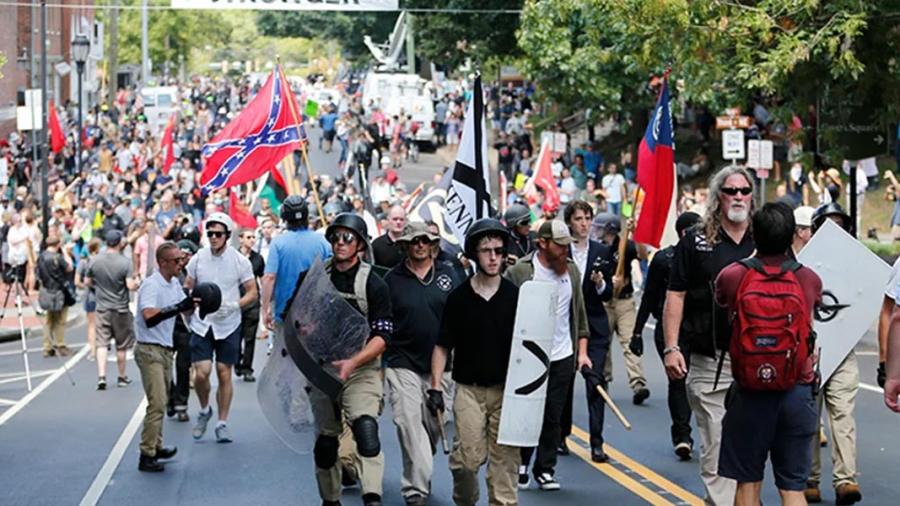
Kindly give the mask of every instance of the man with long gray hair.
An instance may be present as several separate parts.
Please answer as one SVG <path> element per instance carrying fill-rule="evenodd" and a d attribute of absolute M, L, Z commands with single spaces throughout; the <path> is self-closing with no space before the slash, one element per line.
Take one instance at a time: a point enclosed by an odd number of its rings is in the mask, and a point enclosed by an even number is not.
<path fill-rule="evenodd" d="M 663 354 L 667 375 L 674 380 L 686 378 L 687 397 L 697 422 L 701 446 L 700 458 L 702 479 L 706 490 L 705 503 L 717 505 L 734 504 L 736 482 L 717 475 L 726 394 L 732 382 L 730 360 L 722 352 L 728 349 L 730 326 L 726 312 L 714 305 L 711 284 L 722 269 L 733 262 L 751 255 L 754 249 L 750 226 L 754 189 L 753 179 L 744 167 L 729 166 L 712 175 L 703 226 L 690 229 L 681 239 L 675 249 L 663 316 L 665 343 Z"/>

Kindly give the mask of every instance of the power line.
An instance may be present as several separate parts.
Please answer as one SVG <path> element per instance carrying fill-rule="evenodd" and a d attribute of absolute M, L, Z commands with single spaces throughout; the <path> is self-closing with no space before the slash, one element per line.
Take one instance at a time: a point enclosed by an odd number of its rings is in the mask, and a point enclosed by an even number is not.
<path fill-rule="evenodd" d="M 521 14 L 522 9 L 474 9 L 452 8 L 398 8 L 396 9 L 383 9 L 366 11 L 360 10 L 335 10 L 329 12 L 355 13 L 368 12 L 400 12 L 405 11 L 415 14 L 504 14 L 517 15 Z M 78 9 L 83 9 L 91 7 L 95 9 L 117 9 L 121 11 L 128 10 L 141 10 L 141 5 L 121 5 L 116 6 L 105 4 L 96 4 L 92 6 L 79 4 L 51 3 L 49 2 L 45 5 L 49 8 Z M 156 11 L 176 11 L 180 10 L 211 11 L 221 12 L 220 10 L 199 8 L 195 9 L 173 8 L 169 5 L 147 5 L 147 10 Z M 32 7 L 32 3 L 22 0 L 0 0 L 0 6 Z M 314 10 L 294 10 L 284 9 L 279 12 L 294 11 L 292 12 L 310 12 Z M 274 11 L 279 11 L 270 9 L 251 9 L 245 10 Z M 221 9 L 225 10 L 237 10 L 235 9 Z"/>

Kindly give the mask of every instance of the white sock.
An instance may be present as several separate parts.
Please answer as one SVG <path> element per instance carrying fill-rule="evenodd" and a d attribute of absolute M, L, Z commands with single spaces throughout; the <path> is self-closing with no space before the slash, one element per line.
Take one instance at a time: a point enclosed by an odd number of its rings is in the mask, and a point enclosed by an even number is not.
<path fill-rule="evenodd" d="M 212 410 L 211 411 L 211 406 L 207 406 L 205 409 L 203 408 L 200 409 L 200 414 L 205 414 L 203 415 L 211 414 Z"/>
<path fill-rule="evenodd" d="M 227 425 L 225 421 L 221 420 L 218 420 L 216 425 L 216 429 L 217 428 L 223 427 Z"/>

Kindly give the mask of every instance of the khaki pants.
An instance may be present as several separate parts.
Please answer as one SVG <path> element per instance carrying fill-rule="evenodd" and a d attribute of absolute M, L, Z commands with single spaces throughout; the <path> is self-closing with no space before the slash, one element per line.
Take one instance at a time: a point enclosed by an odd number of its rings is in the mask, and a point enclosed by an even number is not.
<path fill-rule="evenodd" d="M 148 456 L 155 456 L 157 449 L 163 446 L 162 432 L 164 415 L 168 399 L 168 388 L 171 378 L 171 373 L 174 351 L 159 346 L 137 343 L 134 352 L 134 358 L 141 375 L 142 383 L 148 403 L 145 414 L 140 445 L 141 453 Z"/>
<path fill-rule="evenodd" d="M 401 493 L 405 498 L 415 495 L 430 496 L 430 485 L 433 468 L 433 457 L 431 439 L 426 425 L 431 417 L 425 405 L 426 392 L 430 387 L 430 377 L 408 369 L 390 367 L 385 369 L 385 377 L 388 388 L 388 397 L 393 413 L 393 421 L 396 426 L 403 460 L 403 469 L 401 481 Z"/>
<path fill-rule="evenodd" d="M 487 462 L 487 485 L 490 505 L 517 505 L 517 474 L 520 457 L 520 448 L 497 444 L 497 440 L 503 396 L 503 386 L 481 387 L 457 384 L 453 408 L 455 415 L 456 432 L 449 464 L 454 479 L 453 496 L 454 503 L 461 506 L 475 506 L 479 498 L 478 471 Z"/>
<path fill-rule="evenodd" d="M 634 391 L 646 387 L 647 382 L 642 367 L 641 358 L 633 354 L 629 349 L 629 345 L 634 329 L 636 317 L 635 303 L 632 297 L 627 299 L 614 299 L 604 304 L 610 327 L 611 334 L 615 333 L 622 348 L 630 388 Z M 604 374 L 608 382 L 613 382 L 612 353 L 607 353 L 604 369 Z"/>
<path fill-rule="evenodd" d="M 725 398 L 732 381 L 730 360 L 726 355 L 717 387 L 713 390 L 718 363 L 718 359 L 692 353 L 690 357 L 690 365 L 686 380 L 687 398 L 696 420 L 700 443 L 700 474 L 706 490 L 705 503 L 709 505 L 724 506 L 734 504 L 737 481 L 718 476 L 718 465 L 722 431 L 722 421 L 725 414 Z"/>
<path fill-rule="evenodd" d="M 822 388 L 817 399 L 820 414 L 824 405 L 827 410 L 832 436 L 831 448 L 833 467 L 832 483 L 835 488 L 844 484 L 856 483 L 856 427 L 854 415 L 855 401 L 859 386 L 859 370 L 855 352 L 851 351 Z M 817 484 L 821 483 L 821 471 L 820 444 L 817 432 L 813 442 L 813 458 L 809 481 Z"/>
<path fill-rule="evenodd" d="M 64 307 L 61 311 L 47 311 L 44 318 L 43 327 L 43 351 L 48 352 L 58 348 L 65 347 L 64 337 L 65 331 L 65 325 L 68 308 Z"/>
<path fill-rule="evenodd" d="M 345 423 L 339 413 L 345 413 L 349 424 L 365 414 L 377 419 L 381 411 L 383 396 L 383 386 L 379 369 L 374 361 L 355 370 L 345 383 L 338 399 L 334 401 L 314 387 L 309 394 L 317 429 L 320 435 L 340 438 L 344 430 Z M 362 493 L 382 494 L 382 482 L 384 470 L 384 460 L 383 451 L 374 457 L 361 457 L 353 449 L 345 451 L 346 462 L 358 462 L 355 471 L 360 481 Z M 316 467 L 316 476 L 321 498 L 328 501 L 339 501 L 341 493 L 341 465 L 344 460 L 340 459 L 332 467 L 325 469 Z"/>

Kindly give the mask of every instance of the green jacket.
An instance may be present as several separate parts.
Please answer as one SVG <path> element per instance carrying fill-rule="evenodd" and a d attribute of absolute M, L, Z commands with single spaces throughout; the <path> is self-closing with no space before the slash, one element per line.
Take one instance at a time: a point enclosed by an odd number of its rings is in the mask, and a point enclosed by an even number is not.
<path fill-rule="evenodd" d="M 577 358 L 579 339 L 588 339 L 590 334 L 587 317 L 580 280 L 581 276 L 577 266 L 572 259 L 567 259 L 569 276 L 572 289 L 572 296 L 570 304 L 570 327 L 573 350 Z M 504 276 L 516 285 L 520 286 L 534 277 L 534 264 L 536 252 L 532 252 L 521 258 L 505 272 Z"/>

